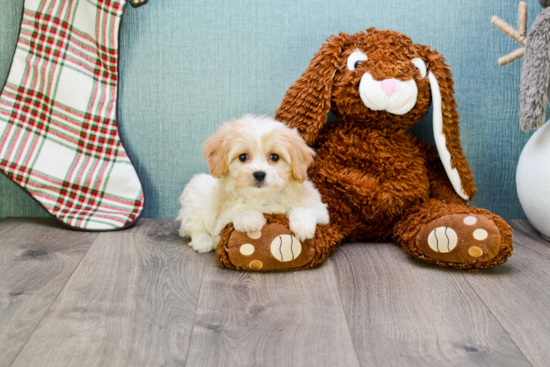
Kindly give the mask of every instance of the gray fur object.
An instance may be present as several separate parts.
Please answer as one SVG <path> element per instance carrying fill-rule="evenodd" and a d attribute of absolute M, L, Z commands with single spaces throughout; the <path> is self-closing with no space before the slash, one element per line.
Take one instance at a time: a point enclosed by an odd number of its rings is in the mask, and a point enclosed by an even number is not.
<path fill-rule="evenodd" d="M 542 237 L 550 241 L 550 177 L 550 124 L 545 122 L 545 115 L 546 99 L 550 102 L 548 88 L 550 77 L 550 7 L 545 7 L 550 0 L 541 0 L 541 4 L 544 8 L 541 13 L 536 19 L 526 39 L 521 79 L 520 112 L 520 125 L 525 130 L 538 129 L 529 139 L 525 145 L 519 158 L 516 174 L 516 184 L 518 197 L 526 216 L 534 227 L 539 231 Z M 521 30 L 525 29 L 522 19 L 519 23 Z M 520 2 L 520 16 L 525 5 Z"/>
<path fill-rule="evenodd" d="M 541 7 L 546 8 L 546 7 L 550 6 L 550 0 L 539 0 L 539 4 L 540 2 Z"/>
<path fill-rule="evenodd" d="M 549 85 L 550 75 L 550 8 L 545 8 L 536 19 L 528 35 L 526 42 L 526 46 L 521 75 L 520 92 L 520 123 L 523 130 L 526 131 L 539 128 L 545 123 L 545 113 L 547 97 L 547 90 Z M 540 0 L 542 7 L 550 5 L 550 0 Z"/>

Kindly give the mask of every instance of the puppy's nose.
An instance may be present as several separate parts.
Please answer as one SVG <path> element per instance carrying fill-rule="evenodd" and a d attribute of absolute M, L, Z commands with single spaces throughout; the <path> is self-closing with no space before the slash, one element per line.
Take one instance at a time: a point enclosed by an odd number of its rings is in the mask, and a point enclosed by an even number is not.
<path fill-rule="evenodd" d="M 401 82 L 395 79 L 386 79 L 381 82 L 381 87 L 382 89 L 388 97 L 394 94 L 400 90 L 401 86 Z"/>
<path fill-rule="evenodd" d="M 266 177 L 266 173 L 262 171 L 257 171 L 253 173 L 253 176 L 256 181 L 260 182 L 264 181 L 265 177 Z"/>

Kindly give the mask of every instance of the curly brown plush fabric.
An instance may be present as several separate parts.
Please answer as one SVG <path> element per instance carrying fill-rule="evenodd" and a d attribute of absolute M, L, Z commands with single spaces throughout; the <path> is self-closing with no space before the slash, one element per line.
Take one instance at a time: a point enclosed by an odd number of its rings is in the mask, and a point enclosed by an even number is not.
<path fill-rule="evenodd" d="M 472 200 L 476 192 L 472 174 L 462 150 L 459 135 L 459 118 L 454 97 L 452 74 L 443 57 L 428 46 L 413 44 L 410 38 L 395 31 L 381 31 L 372 28 L 351 36 L 344 33 L 329 38 L 316 55 L 307 69 L 286 94 L 276 114 L 277 119 L 297 128 L 308 144 L 316 149 L 318 155 L 309 171 L 310 176 L 329 207 L 331 223 L 317 231 L 315 239 L 319 253 L 316 262 L 323 261 L 339 242 L 361 240 L 384 241 L 392 240 L 401 244 L 408 253 L 427 262 L 469 270 L 481 269 L 501 264 L 512 254 L 512 230 L 503 219 L 483 209 L 471 208 L 454 190 L 441 163 L 436 149 L 416 139 L 408 130 L 425 116 L 432 102 L 432 92 L 428 76 L 423 77 L 411 61 L 414 57 L 422 59 L 439 84 L 442 104 L 443 133 L 446 139 L 446 146 L 451 155 L 451 166 L 459 172 L 463 192 Z M 383 111 L 375 111 L 366 107 L 359 94 L 359 84 L 363 75 L 367 70 L 377 82 L 391 78 L 403 81 L 414 79 L 418 88 L 418 97 L 415 107 L 403 116 Z M 475 237 L 459 238 L 456 246 L 469 246 L 461 252 L 473 254 L 468 261 L 455 262 L 443 261 L 441 256 L 421 250 L 431 240 L 418 235 L 422 227 L 441 217 L 442 228 L 450 232 L 467 222 L 488 223 Z M 346 60 L 355 49 L 369 56 L 353 72 L 346 67 Z M 327 113 L 330 109 L 339 121 L 327 124 Z M 496 237 L 501 243 L 491 243 Z"/>

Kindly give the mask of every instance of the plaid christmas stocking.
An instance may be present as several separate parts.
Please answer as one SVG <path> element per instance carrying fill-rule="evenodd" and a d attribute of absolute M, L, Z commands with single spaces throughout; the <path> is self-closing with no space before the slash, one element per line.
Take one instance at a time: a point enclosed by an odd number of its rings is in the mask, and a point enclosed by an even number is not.
<path fill-rule="evenodd" d="M 86 230 L 113 230 L 130 226 L 141 214 L 144 207 L 144 195 L 139 178 L 118 134 L 117 115 L 119 29 L 127 0 L 25 0 L 19 37 L 8 78 L 0 96 L 0 170 L 28 193 L 53 216 L 69 227 Z M 146 0 L 132 0 L 141 6 Z"/>

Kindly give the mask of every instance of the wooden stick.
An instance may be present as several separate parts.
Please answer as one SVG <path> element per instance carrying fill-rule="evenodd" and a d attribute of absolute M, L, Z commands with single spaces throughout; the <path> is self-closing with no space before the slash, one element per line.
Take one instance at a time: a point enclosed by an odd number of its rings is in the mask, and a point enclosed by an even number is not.
<path fill-rule="evenodd" d="M 512 52 L 509 54 L 500 58 L 499 57 L 498 63 L 501 67 L 524 56 L 525 50 L 525 46 L 521 48 L 517 49 Z"/>
<path fill-rule="evenodd" d="M 518 30 L 521 35 L 525 37 L 527 32 L 527 19 L 528 15 L 527 10 L 527 3 L 523 1 L 522 0 L 519 4 L 518 13 Z"/>
<path fill-rule="evenodd" d="M 525 41 L 526 37 L 520 34 L 520 33 L 507 23 L 501 19 L 497 16 L 493 16 L 491 19 L 491 23 L 513 39 L 524 46 L 525 46 Z"/>

